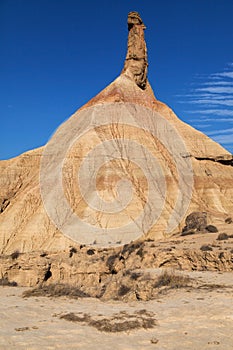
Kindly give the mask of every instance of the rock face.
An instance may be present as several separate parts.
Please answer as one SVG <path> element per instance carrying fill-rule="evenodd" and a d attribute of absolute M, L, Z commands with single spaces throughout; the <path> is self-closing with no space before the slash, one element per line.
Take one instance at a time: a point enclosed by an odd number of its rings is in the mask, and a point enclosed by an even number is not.
<path fill-rule="evenodd" d="M 72 213 L 69 219 L 73 219 L 73 214 L 77 215 L 86 226 L 109 233 L 111 229 L 119 230 L 119 245 L 121 242 L 121 224 L 127 226 L 134 222 L 142 237 L 156 240 L 179 231 L 184 225 L 185 216 L 193 212 L 206 212 L 209 223 L 217 226 L 233 213 L 233 180 L 232 155 L 211 139 L 180 120 L 169 107 L 155 98 L 147 78 L 147 52 L 144 37 L 144 25 L 139 15 L 134 12 L 129 14 L 128 21 L 129 34 L 127 55 L 123 71 L 119 77 L 66 121 L 55 134 L 55 140 L 62 139 L 63 145 L 52 140 L 47 146 L 27 152 L 13 159 L 0 162 L 0 249 L 2 254 L 10 254 L 18 249 L 19 253 L 41 251 L 57 252 L 76 245 L 80 237 L 85 240 L 88 235 L 81 225 L 75 232 L 77 239 L 64 232 L 66 213 L 61 203 L 68 203 Z M 74 141 L 65 154 L 62 164 L 61 178 L 58 173 L 59 167 L 53 159 L 60 159 L 65 146 L 71 142 L 71 135 Z M 56 194 L 57 184 L 63 184 L 65 199 L 54 203 L 51 199 Z M 40 181 L 41 177 L 40 167 L 44 161 L 46 174 L 52 174 L 46 180 L 44 188 Z M 81 165 L 86 172 L 85 181 L 77 179 L 76 174 Z M 103 154 L 104 160 L 97 169 L 92 167 L 92 163 Z M 168 233 L 167 226 L 172 216 L 173 222 L 172 230 Z M 131 193 L 127 186 L 129 181 L 134 186 Z M 94 148 L 99 151 L 98 155 L 90 153 Z M 42 199 L 41 193 L 45 188 L 47 192 Z M 147 205 L 150 193 L 152 197 L 151 204 Z M 74 138 L 83 130 L 82 137 Z M 53 215 L 57 215 L 58 225 L 55 221 Z M 97 189 L 93 190 L 93 178 Z M 121 178 L 126 178 L 126 182 L 120 182 Z M 86 191 L 80 190 L 80 183 Z M 47 202 L 50 211 L 45 210 Z M 132 159 L 126 158 L 129 152 Z M 155 220 L 150 220 L 155 213 Z M 109 139 L 113 145 L 109 146 Z M 101 204 L 104 209 L 101 213 Z"/>
<path fill-rule="evenodd" d="M 102 299 L 147 300 L 157 296 L 158 290 L 155 285 L 156 281 L 156 275 L 161 274 L 160 268 L 167 268 L 171 271 L 174 269 L 190 271 L 220 271 L 233 272 L 233 237 L 220 242 L 216 234 L 208 233 L 204 235 L 194 235 L 174 238 L 170 241 L 156 242 L 149 240 L 136 242 L 119 248 L 97 249 L 82 246 L 55 253 L 36 252 L 7 256 L 1 255 L 0 260 L 0 275 L 3 280 L 22 286 L 47 286 L 61 283 L 67 286 L 72 286 L 84 294 Z M 127 286 L 125 293 L 121 293 L 123 286 Z M 210 248 L 204 250 L 204 246 Z M 203 283 L 207 282 L 204 277 Z"/>

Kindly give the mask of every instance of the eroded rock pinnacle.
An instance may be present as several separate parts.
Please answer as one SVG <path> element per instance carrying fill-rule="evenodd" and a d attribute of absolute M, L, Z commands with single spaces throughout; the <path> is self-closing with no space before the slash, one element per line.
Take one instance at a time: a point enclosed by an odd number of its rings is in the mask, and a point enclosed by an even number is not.
<path fill-rule="evenodd" d="M 141 89 L 145 89 L 147 85 L 147 69 L 148 65 L 147 54 L 147 49 L 145 40 L 144 35 L 145 26 L 138 12 L 130 12 L 128 15 L 128 31 L 129 29 L 128 38 L 128 44 L 127 53 L 125 61 L 124 68 L 122 72 L 123 73 L 135 81 L 135 82 Z"/>

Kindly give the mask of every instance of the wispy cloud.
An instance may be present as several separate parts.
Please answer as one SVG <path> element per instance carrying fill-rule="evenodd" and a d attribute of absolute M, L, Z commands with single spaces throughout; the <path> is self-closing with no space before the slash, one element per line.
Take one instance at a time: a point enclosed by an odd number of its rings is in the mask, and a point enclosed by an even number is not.
<path fill-rule="evenodd" d="M 214 77 L 221 77 L 232 78 L 233 80 L 233 72 L 231 71 L 228 72 L 218 73 L 211 75 Z"/>
<path fill-rule="evenodd" d="M 211 126 L 211 124 L 195 124 L 195 127 L 198 128 L 206 128 Z M 200 121 L 198 120 L 197 120 L 198 122 Z"/>
<path fill-rule="evenodd" d="M 213 137 L 213 138 L 215 141 L 224 145 L 225 144 L 232 144 L 233 142 L 233 135 L 231 134 L 229 135 L 218 135 Z"/>
<path fill-rule="evenodd" d="M 210 131 L 209 130 L 208 135 L 214 135 L 227 134 L 231 133 L 232 135 L 233 131 L 233 128 L 229 128 L 227 129 L 223 129 L 219 131 L 220 130 Z"/>
<path fill-rule="evenodd" d="M 191 121 L 206 122 L 206 121 L 208 122 L 212 121 L 217 122 L 227 122 L 231 123 L 233 122 L 233 118 L 216 118 L 212 117 L 214 118 L 203 118 L 195 119 L 191 119 Z"/>
<path fill-rule="evenodd" d="M 232 100 L 216 99 L 217 100 L 211 99 L 201 99 L 197 100 L 193 100 L 188 102 L 194 104 L 200 104 L 208 106 L 206 107 L 213 105 L 221 105 L 226 106 L 233 107 L 233 98 Z"/>
<path fill-rule="evenodd" d="M 232 86 L 232 82 L 228 81 L 218 80 L 220 81 L 217 81 L 205 82 L 201 84 L 205 86 L 207 85 L 210 86 L 216 86 L 214 85 L 221 86 Z"/>
<path fill-rule="evenodd" d="M 186 114 L 195 115 L 195 119 L 190 118 L 189 120 L 193 122 L 198 128 L 216 141 L 223 145 L 227 145 L 229 150 L 229 148 L 233 149 L 233 128 L 231 127 L 233 122 L 233 62 L 230 62 L 224 70 L 210 75 L 198 74 L 186 94 L 177 95 L 181 104 L 186 105 Z M 188 106 L 192 105 L 192 111 Z M 208 125 L 209 130 L 205 131 Z"/>
<path fill-rule="evenodd" d="M 191 110 L 187 111 L 189 113 L 201 115 L 201 116 L 204 115 L 227 116 L 233 117 L 233 110 L 223 109 L 204 109 L 202 110 L 194 110 L 196 111 Z"/>
<path fill-rule="evenodd" d="M 222 93 L 225 94 L 233 94 L 233 84 L 232 87 L 219 86 L 211 87 L 210 86 L 203 88 L 198 88 L 197 87 L 196 92 L 200 91 L 201 92 L 208 92 L 216 94 Z"/>

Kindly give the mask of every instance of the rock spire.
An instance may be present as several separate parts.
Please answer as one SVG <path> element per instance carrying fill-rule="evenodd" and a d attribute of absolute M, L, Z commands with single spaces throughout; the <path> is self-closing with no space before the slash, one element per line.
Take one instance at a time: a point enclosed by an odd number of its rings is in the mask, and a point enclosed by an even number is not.
<path fill-rule="evenodd" d="M 147 54 L 147 49 L 145 40 L 144 35 L 145 26 L 138 12 L 130 12 L 128 15 L 128 40 L 127 53 L 125 61 L 124 68 L 122 72 L 123 73 L 130 78 L 135 81 L 135 82 L 141 89 L 145 90 L 147 86 L 147 69 L 148 65 Z"/>

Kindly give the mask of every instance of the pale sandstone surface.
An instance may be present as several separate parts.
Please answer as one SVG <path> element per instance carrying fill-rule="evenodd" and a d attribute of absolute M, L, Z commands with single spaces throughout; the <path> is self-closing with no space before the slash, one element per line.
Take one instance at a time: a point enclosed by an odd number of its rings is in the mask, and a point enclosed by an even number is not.
<path fill-rule="evenodd" d="M 0 329 L 0 348 L 5 350 L 22 349 L 86 349 L 117 349 L 121 350 L 142 349 L 161 349 L 173 350 L 177 349 L 192 350 L 214 350 L 221 349 L 232 350 L 233 338 L 231 330 L 233 326 L 232 293 L 233 283 L 229 273 L 203 272 L 192 272 L 191 276 L 205 284 L 205 288 L 198 289 L 184 288 L 170 291 L 160 295 L 154 300 L 147 302 L 135 302 L 125 303 L 117 301 L 102 302 L 95 299 L 82 299 L 74 300 L 63 297 L 54 299 L 42 297 L 22 298 L 22 293 L 26 288 L 12 287 L 0 287 L 0 306 L 1 310 Z M 111 320 L 114 314 L 120 316 L 124 311 L 124 321 L 129 321 L 131 316 L 136 313 L 140 315 L 141 310 L 147 311 L 155 321 L 155 326 L 150 329 L 140 329 L 114 333 L 108 332 L 101 332 L 83 322 L 71 322 L 58 317 L 71 312 L 82 317 L 86 314 L 93 319 L 99 319 L 103 318 Z M 154 273 L 159 274 L 155 269 Z M 120 322 L 118 318 L 115 322 Z"/>

